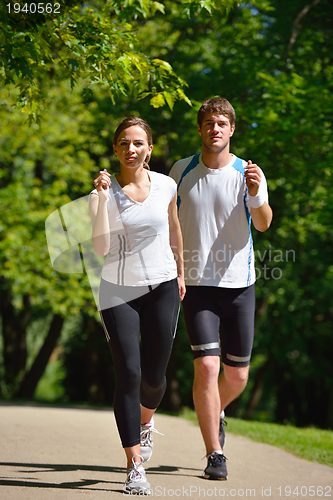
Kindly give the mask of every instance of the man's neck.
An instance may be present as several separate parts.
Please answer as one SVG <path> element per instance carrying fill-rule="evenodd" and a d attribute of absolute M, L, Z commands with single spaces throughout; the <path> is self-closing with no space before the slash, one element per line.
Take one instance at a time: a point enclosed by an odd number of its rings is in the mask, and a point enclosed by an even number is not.
<path fill-rule="evenodd" d="M 224 167 L 229 164 L 232 158 L 232 156 L 230 152 L 229 153 L 229 148 L 226 148 L 222 151 L 218 153 L 212 152 L 208 150 L 205 148 L 203 148 L 202 155 L 202 161 L 206 167 L 210 168 L 211 169 L 219 169 Z"/>

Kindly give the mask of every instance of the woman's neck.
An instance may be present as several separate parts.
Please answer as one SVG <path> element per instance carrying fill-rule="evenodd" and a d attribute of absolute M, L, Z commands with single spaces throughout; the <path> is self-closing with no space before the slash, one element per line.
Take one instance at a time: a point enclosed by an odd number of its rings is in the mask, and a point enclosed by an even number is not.
<path fill-rule="evenodd" d="M 146 182 L 150 180 L 147 170 L 142 165 L 136 169 L 129 169 L 122 166 L 121 167 L 120 173 L 115 176 L 119 184 L 123 187 L 130 184 L 134 184 L 139 185 Z"/>
<path fill-rule="evenodd" d="M 131 199 L 137 202 L 142 203 L 146 200 L 149 195 L 151 186 L 151 181 L 147 170 L 143 168 L 141 170 L 137 169 L 137 170 L 128 171 L 127 169 L 122 169 L 120 173 L 116 177 L 116 178 L 122 189 Z"/>

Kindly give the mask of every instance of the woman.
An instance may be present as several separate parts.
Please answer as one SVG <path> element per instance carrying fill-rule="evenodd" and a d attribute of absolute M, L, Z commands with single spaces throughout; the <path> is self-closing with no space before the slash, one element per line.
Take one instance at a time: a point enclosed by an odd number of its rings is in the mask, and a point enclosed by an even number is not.
<path fill-rule="evenodd" d="M 152 448 L 153 415 L 164 394 L 166 386 L 165 374 L 174 338 L 179 310 L 179 302 L 185 295 L 181 232 L 177 214 L 176 197 L 176 183 L 169 177 L 149 170 L 148 164 L 153 148 L 151 132 L 147 123 L 139 118 L 131 117 L 125 119 L 116 130 L 113 142 L 114 151 L 120 162 L 120 172 L 113 177 L 105 170 L 100 172 L 94 181 L 96 189 L 91 192 L 89 205 L 92 222 L 92 240 L 96 253 L 106 257 L 102 273 L 99 296 L 101 317 L 115 366 L 116 382 L 114 401 L 114 411 L 120 436 L 127 458 L 127 477 L 123 490 L 130 492 L 149 492 L 150 486 L 146 479 L 142 463 L 150 459 Z"/>

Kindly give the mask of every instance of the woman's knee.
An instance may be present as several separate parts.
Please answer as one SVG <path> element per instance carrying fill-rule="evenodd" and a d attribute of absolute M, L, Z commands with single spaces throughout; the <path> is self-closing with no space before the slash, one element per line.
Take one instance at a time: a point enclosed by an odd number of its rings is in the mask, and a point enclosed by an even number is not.
<path fill-rule="evenodd" d="M 157 408 L 159 404 L 162 399 L 165 392 L 167 383 L 165 376 L 161 381 L 151 381 L 147 381 L 143 378 L 141 379 L 140 392 L 140 400 L 142 405 L 150 409 Z"/>
<path fill-rule="evenodd" d="M 124 364 L 120 367 L 116 367 L 115 373 L 116 377 L 116 384 L 122 391 L 127 393 L 135 388 L 139 389 L 141 380 L 141 372 L 140 367 L 136 367 L 129 365 Z"/>

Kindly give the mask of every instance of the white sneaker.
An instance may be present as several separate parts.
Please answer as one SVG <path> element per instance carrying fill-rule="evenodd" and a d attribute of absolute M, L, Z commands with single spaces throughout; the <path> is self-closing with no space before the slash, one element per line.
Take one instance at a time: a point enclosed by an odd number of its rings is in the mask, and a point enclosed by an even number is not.
<path fill-rule="evenodd" d="M 147 462 L 151 457 L 153 450 L 153 440 L 152 433 L 155 432 L 161 435 L 164 435 L 157 431 L 154 427 L 154 419 L 152 418 L 150 422 L 145 424 L 141 423 L 140 442 L 140 454 L 142 458 L 142 463 Z"/>
<path fill-rule="evenodd" d="M 133 461 L 134 457 L 132 459 L 133 466 L 127 471 L 127 478 L 122 489 L 124 492 L 144 494 L 149 495 L 150 493 L 150 485 L 147 481 L 145 475 L 145 471 L 141 463 Z"/>

